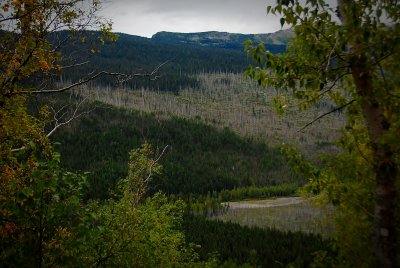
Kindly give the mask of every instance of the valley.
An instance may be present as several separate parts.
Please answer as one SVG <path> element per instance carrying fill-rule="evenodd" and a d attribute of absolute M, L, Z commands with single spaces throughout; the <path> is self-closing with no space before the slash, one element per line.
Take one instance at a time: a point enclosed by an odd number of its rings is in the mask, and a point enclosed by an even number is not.
<path fill-rule="evenodd" d="M 193 237 L 198 228 L 214 225 L 218 225 L 221 232 L 231 224 L 237 224 L 238 232 L 245 236 L 254 232 L 247 228 L 261 228 L 258 232 L 271 232 L 275 230 L 286 233 L 298 232 L 321 236 L 326 240 L 332 231 L 332 207 L 318 208 L 297 197 L 285 197 L 296 195 L 296 190 L 306 182 L 305 178 L 293 171 L 281 154 L 279 148 L 283 143 L 295 145 L 311 160 L 318 163 L 320 154 L 337 151 L 333 141 L 339 136 L 343 121 L 343 114 L 332 114 L 301 131 L 298 130 L 319 115 L 328 111 L 333 107 L 327 101 L 308 111 L 301 111 L 295 108 L 295 104 L 282 116 L 278 115 L 271 103 L 276 94 L 273 90 L 265 90 L 241 74 L 229 73 L 200 73 L 191 77 L 197 81 L 197 87 L 187 87 L 175 92 L 143 88 L 113 88 L 98 86 L 84 86 L 68 94 L 70 100 L 86 98 L 85 104 L 92 112 L 59 131 L 54 139 L 61 142 L 60 151 L 65 167 L 72 170 L 90 171 L 89 176 L 91 187 L 87 194 L 87 198 L 107 198 L 107 190 L 117 184 L 119 178 L 126 176 L 125 169 L 129 148 L 134 148 L 147 141 L 158 150 L 168 145 L 168 149 L 160 160 L 163 170 L 162 175 L 154 177 L 150 185 L 150 192 L 162 191 L 184 199 L 195 214 L 186 224 L 188 241 L 206 245 L 201 254 L 205 259 L 213 247 L 204 240 L 200 241 Z M 280 196 L 294 202 L 271 201 L 277 205 L 266 207 L 258 199 Z M 232 203 L 232 207 L 223 213 L 219 207 L 220 202 L 253 198 L 257 200 Z M 236 259 L 237 264 L 249 261 L 248 247 L 243 246 L 247 257 Z M 221 244 L 217 251 L 224 252 L 229 244 Z M 223 260 L 227 261 L 233 256 L 225 253 Z M 262 251 L 261 247 L 253 245 L 255 252 Z M 238 240 L 232 240 L 239 249 Z M 263 263 L 260 256 L 256 263 Z M 267 187 L 282 187 L 274 190 Z M 199 227 L 199 222 L 205 225 Z"/>
<path fill-rule="evenodd" d="M 399 202 L 400 140 L 400 41 L 400 15 L 397 1 L 272 1 L 198 1 L 4 0 L 0 7 L 0 267 L 21 267 L 256 268 L 400 267 L 400 207 Z"/>
<path fill-rule="evenodd" d="M 78 172 L 89 171 L 88 178 L 90 185 L 85 194 L 86 198 L 109 199 L 109 190 L 115 187 L 120 179 L 125 177 L 129 150 L 147 142 L 158 152 L 167 148 L 159 161 L 163 168 L 162 174 L 154 177 L 150 183 L 149 194 L 161 191 L 168 194 L 172 199 L 181 198 L 187 203 L 189 214 L 185 219 L 187 242 L 203 245 L 200 255 L 205 261 L 210 251 L 219 251 L 222 262 L 244 265 L 251 260 L 258 264 L 267 265 L 268 254 L 261 244 L 241 245 L 239 241 L 245 238 L 252 239 L 254 232 L 264 233 L 261 237 L 279 232 L 287 238 L 294 253 L 300 245 L 292 239 L 299 233 L 308 235 L 310 249 L 319 244 L 323 248 L 332 230 L 331 221 L 333 210 L 329 207 L 319 208 L 293 195 L 308 181 L 301 174 L 294 172 L 279 149 L 284 144 L 296 146 L 306 157 L 318 165 L 320 155 L 338 150 L 334 144 L 344 123 L 344 114 L 332 113 L 302 130 L 304 126 L 322 114 L 329 112 L 334 107 L 328 100 L 319 102 L 316 106 L 306 111 L 298 108 L 300 103 L 292 102 L 283 116 L 278 114 L 273 103 L 274 98 L 279 97 L 279 93 L 270 88 L 263 88 L 242 73 L 246 64 L 230 65 L 238 50 L 227 49 L 208 41 L 206 45 L 193 43 L 183 45 L 189 50 L 208 49 L 220 57 L 224 53 L 231 53 L 224 64 L 224 71 L 216 69 L 205 71 L 202 63 L 198 62 L 199 70 L 187 72 L 183 59 L 192 66 L 196 57 L 179 58 L 162 67 L 160 79 L 153 81 L 138 80 L 122 85 L 106 80 L 81 86 L 63 97 L 71 103 L 84 101 L 82 109 L 91 112 L 58 131 L 53 139 L 62 143 L 59 147 L 64 167 Z M 213 237 L 217 237 L 231 228 L 242 235 L 215 247 L 204 234 L 198 234 L 200 229 L 215 228 Z M 182 47 L 182 41 L 193 36 L 178 36 L 176 41 L 173 34 L 162 34 L 156 38 L 160 42 L 173 47 L 175 42 Z M 294 262 L 286 251 L 279 254 L 282 263 Z M 309 261 L 306 252 L 296 256 L 300 266 Z M 236 256 L 225 250 L 237 246 Z M 117 59 L 104 58 L 108 62 L 113 66 Z M 131 42 L 126 36 L 122 36 L 125 45 Z M 259 201 L 264 198 L 277 198 L 273 201 Z M 94 58 L 95 63 L 102 57 L 102 53 Z M 224 205 L 223 201 L 231 204 L 227 210 Z M 251 257 L 254 252 L 265 252 L 256 256 Z M 176 77 L 172 84 L 170 77 Z M 275 204 L 266 206 L 265 202 Z M 238 201 L 243 199 L 255 201 Z"/>

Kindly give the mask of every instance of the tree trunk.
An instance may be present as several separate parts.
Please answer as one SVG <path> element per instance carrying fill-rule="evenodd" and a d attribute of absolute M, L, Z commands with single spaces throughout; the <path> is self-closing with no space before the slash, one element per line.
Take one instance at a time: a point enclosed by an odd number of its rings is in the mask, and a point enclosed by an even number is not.
<path fill-rule="evenodd" d="M 397 244 L 396 225 L 396 201 L 397 197 L 396 186 L 396 179 L 398 175 L 398 170 L 390 144 L 383 142 L 390 128 L 390 122 L 384 115 L 384 110 L 379 103 L 375 94 L 377 90 L 373 85 L 370 75 L 371 71 L 368 65 L 368 60 L 356 44 L 352 48 L 354 54 L 351 61 L 351 69 L 357 92 L 360 98 L 362 111 L 367 127 L 373 153 L 373 160 L 375 176 L 375 196 L 374 231 L 373 240 L 376 265 L 375 267 L 388 268 L 396 267 L 396 248 Z"/>
<path fill-rule="evenodd" d="M 365 52 L 367 44 L 363 44 L 359 36 L 362 35 L 362 26 L 349 18 L 351 16 L 359 18 L 360 24 L 362 14 L 353 14 L 355 9 L 351 8 L 355 0 L 338 0 L 338 6 L 341 20 L 345 29 L 351 33 L 355 37 L 352 42 L 348 44 L 350 51 L 349 62 L 352 75 L 361 106 L 372 148 L 375 180 L 375 207 L 373 232 L 373 244 L 375 259 L 375 267 L 386 268 L 392 268 L 396 267 L 397 240 L 396 227 L 396 203 L 397 199 L 396 184 L 396 180 L 398 176 L 398 168 L 396 165 L 394 154 L 389 144 L 383 142 L 387 136 L 390 128 L 390 119 L 387 119 L 384 114 L 384 109 L 378 100 L 377 95 L 378 89 L 374 87 L 371 75 L 374 71 L 370 64 Z"/>
<path fill-rule="evenodd" d="M 398 172 L 396 165 L 392 159 L 390 150 L 383 150 L 379 149 L 374 152 L 377 164 L 376 169 L 376 185 L 374 235 L 374 247 L 377 267 L 396 267 L 396 255 L 397 251 L 396 248 L 397 244 L 395 203 L 396 205 L 396 190 L 395 179 Z"/>

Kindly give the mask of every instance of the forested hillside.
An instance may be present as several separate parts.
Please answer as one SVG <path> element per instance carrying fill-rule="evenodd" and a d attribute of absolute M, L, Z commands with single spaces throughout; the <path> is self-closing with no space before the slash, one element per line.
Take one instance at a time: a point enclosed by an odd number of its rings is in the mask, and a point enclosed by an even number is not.
<path fill-rule="evenodd" d="M 102 47 L 93 45 L 99 33 L 87 31 L 85 35 L 85 42 L 74 42 L 62 49 L 65 55 L 79 55 L 80 61 L 89 63 L 74 69 L 65 71 L 61 79 L 64 82 L 81 78 L 83 74 L 99 71 L 117 72 L 126 74 L 141 73 L 151 73 L 159 64 L 167 63 L 157 72 L 157 79 L 151 81 L 147 78 L 137 78 L 125 82 L 121 84 L 111 77 L 104 76 L 96 80 L 94 84 L 112 87 L 145 88 L 154 90 L 177 91 L 183 87 L 196 86 L 197 80 L 191 75 L 201 72 L 225 72 L 242 73 L 250 62 L 243 50 L 242 38 L 237 43 L 241 48 L 229 49 L 210 46 L 200 46 L 172 41 L 166 42 L 162 37 L 147 38 L 119 33 L 117 42 L 106 42 Z M 61 31 L 53 34 L 53 42 L 65 38 L 66 32 Z M 285 48 L 284 44 L 277 45 L 271 44 L 271 51 L 277 52 L 283 52 Z M 69 62 L 69 57 L 65 57 L 65 61 Z"/>
<path fill-rule="evenodd" d="M 305 182 L 292 172 L 277 148 L 273 148 L 264 143 L 239 136 L 227 128 L 220 130 L 196 120 L 191 120 L 175 117 L 161 118 L 156 115 L 121 109 L 106 105 L 95 104 L 97 107 L 87 116 L 75 122 L 64 128 L 54 136 L 53 140 L 61 143 L 59 147 L 64 167 L 71 170 L 89 171 L 90 185 L 88 197 L 93 198 L 106 198 L 108 189 L 115 188 L 116 181 L 126 176 L 126 169 L 128 153 L 130 149 L 139 147 L 143 142 L 148 142 L 154 146 L 160 151 L 167 145 L 168 147 L 160 161 L 163 167 L 163 175 L 152 179 L 152 191 L 160 190 L 170 194 L 205 194 L 209 192 L 254 185 L 260 186 L 290 183 L 301 184 Z"/>
<path fill-rule="evenodd" d="M 220 71 L 240 73 L 246 68 L 249 62 L 243 50 L 232 50 L 207 47 L 194 46 L 176 43 L 167 44 L 148 38 L 123 34 L 118 34 L 118 40 L 115 42 L 107 42 L 102 46 L 93 48 L 91 40 L 96 39 L 98 33 L 94 32 L 87 32 L 86 40 L 84 44 L 80 43 L 71 44 L 64 49 L 64 54 L 69 55 L 79 53 L 82 62 L 88 61 L 88 63 L 78 68 L 64 72 L 62 79 L 63 82 L 76 80 L 84 74 L 99 71 L 117 72 L 126 74 L 141 73 L 150 73 L 161 64 L 166 63 L 158 72 L 156 80 L 150 82 L 149 78 L 137 78 L 125 82 L 121 84 L 113 78 L 104 76 L 96 80 L 94 83 L 102 86 L 138 88 L 143 87 L 156 90 L 161 90 L 176 91 L 185 86 L 195 86 L 197 81 L 189 75 L 203 71 L 209 72 Z M 63 32 L 59 32 L 52 37 L 57 40 L 62 38 Z"/>
<path fill-rule="evenodd" d="M 320 113 L 330 109 L 329 103 L 324 103 L 312 113 L 295 114 L 295 110 L 285 118 L 277 116 L 273 108 L 265 105 L 273 96 L 264 94 L 257 85 L 241 76 L 227 73 L 194 75 L 199 82 L 198 87 L 182 89 L 179 93 L 157 92 L 149 90 L 109 89 L 98 87 L 76 90 L 77 98 L 87 97 L 90 101 L 101 101 L 90 105 L 98 107 L 86 115 L 57 132 L 52 140 L 61 142 L 60 148 L 64 166 L 73 170 L 90 171 L 91 187 L 89 197 L 102 198 L 108 188 L 112 188 L 117 180 L 126 175 L 127 152 L 132 148 L 136 148 L 146 141 L 160 150 L 167 146 L 166 152 L 160 160 L 164 168 L 162 177 L 154 179 L 153 189 L 175 194 L 203 194 L 237 187 L 279 185 L 290 183 L 301 185 L 306 181 L 293 172 L 282 156 L 279 147 L 281 142 L 290 142 L 299 144 L 306 153 L 311 154 L 336 149 L 332 142 L 338 134 L 337 130 L 341 124 L 341 116 L 333 115 L 300 134 L 297 130 Z M 65 95 L 64 99 L 76 97 Z"/>
<path fill-rule="evenodd" d="M 329 247 L 329 242 L 316 235 L 301 233 L 282 232 L 274 229 L 263 229 L 255 227 L 250 228 L 241 226 L 233 223 L 225 223 L 218 220 L 209 220 L 203 217 L 199 217 L 187 215 L 184 222 L 184 226 L 187 242 L 190 242 L 202 245 L 198 251 L 201 258 L 206 259 L 209 254 L 216 251 L 222 262 L 226 262 L 224 267 L 235 267 L 246 264 L 250 267 L 270 267 L 274 268 L 290 266 L 297 267 L 309 267 L 312 262 L 317 251 L 325 251 L 334 254 Z"/>

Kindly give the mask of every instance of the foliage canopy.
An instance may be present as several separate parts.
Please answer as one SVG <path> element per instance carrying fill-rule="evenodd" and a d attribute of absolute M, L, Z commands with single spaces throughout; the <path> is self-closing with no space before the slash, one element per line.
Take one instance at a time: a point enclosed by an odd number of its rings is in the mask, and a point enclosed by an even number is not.
<path fill-rule="evenodd" d="M 253 46 L 247 43 L 247 51 L 258 62 L 258 67 L 250 67 L 247 73 L 261 84 L 273 86 L 280 94 L 275 101 L 278 111 L 283 112 L 291 100 L 295 99 L 300 107 L 305 109 L 325 98 L 329 99 L 338 106 L 332 112 L 347 108 L 347 125 L 338 144 L 344 149 L 336 156 L 337 160 L 330 162 L 325 169 L 319 170 L 307 164 L 295 153 L 289 150 L 292 160 L 298 163 L 310 178 L 309 188 L 312 192 L 324 195 L 328 200 L 338 205 L 340 222 L 353 224 L 347 228 L 341 225 L 338 241 L 343 257 L 343 262 L 351 266 L 363 266 L 375 264 L 380 267 L 396 267 L 396 258 L 399 254 L 397 220 L 395 211 L 398 206 L 398 190 L 396 185 L 399 181 L 400 125 L 400 77 L 398 72 L 400 59 L 400 9 L 397 1 L 363 1 L 339 0 L 335 6 L 330 5 L 328 1 L 316 0 L 298 1 L 278 1 L 276 6 L 267 7 L 268 13 L 281 15 L 281 26 L 287 24 L 294 28 L 295 35 L 285 54 L 274 55 L 261 46 Z M 351 234 L 352 230 L 357 230 L 356 234 Z"/>

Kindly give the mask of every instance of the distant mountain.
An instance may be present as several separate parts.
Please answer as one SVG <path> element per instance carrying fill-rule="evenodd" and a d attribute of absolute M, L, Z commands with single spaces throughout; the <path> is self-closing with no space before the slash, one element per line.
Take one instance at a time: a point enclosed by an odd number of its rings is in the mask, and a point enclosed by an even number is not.
<path fill-rule="evenodd" d="M 185 33 L 163 32 L 159 32 L 152 36 L 152 39 L 161 43 L 195 45 L 205 47 L 210 47 L 232 49 L 243 49 L 243 43 L 247 40 L 251 40 L 257 43 L 264 43 L 271 52 L 277 53 L 284 52 L 290 37 L 293 33 L 291 30 L 281 30 L 277 32 L 265 34 L 242 34 L 223 32 L 210 31 L 210 32 Z"/>

